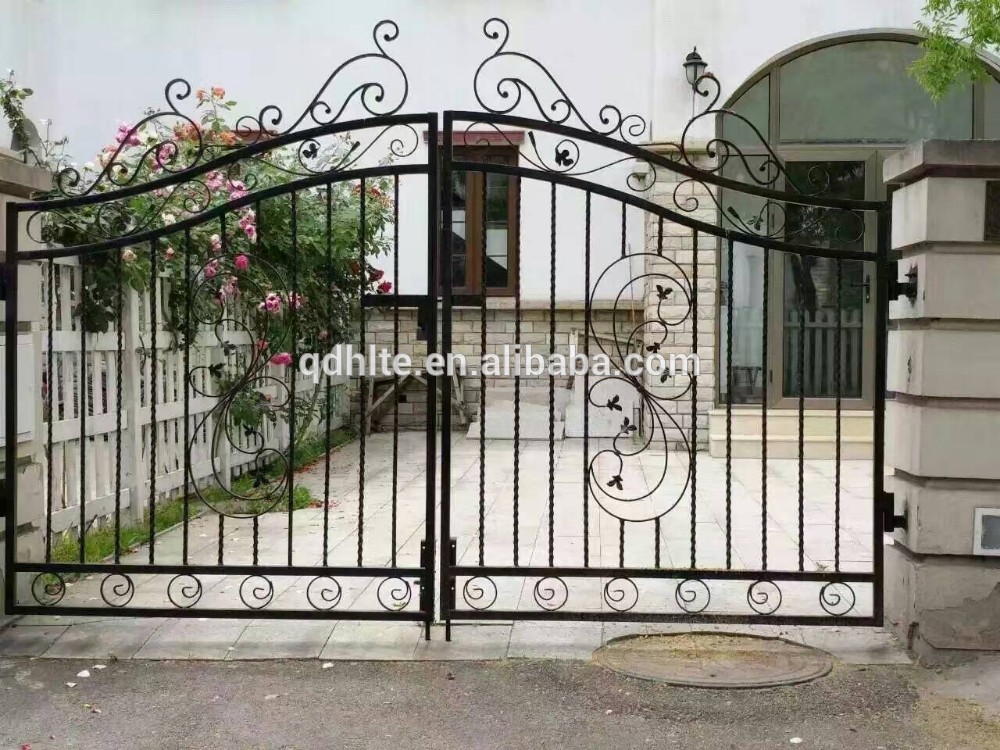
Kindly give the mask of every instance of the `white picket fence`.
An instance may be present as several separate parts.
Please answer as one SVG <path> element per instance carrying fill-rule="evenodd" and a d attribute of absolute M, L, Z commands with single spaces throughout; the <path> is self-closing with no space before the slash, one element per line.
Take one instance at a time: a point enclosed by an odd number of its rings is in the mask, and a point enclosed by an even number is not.
<path fill-rule="evenodd" d="M 157 330 L 153 332 L 149 294 L 128 289 L 123 301 L 122 356 L 119 379 L 117 330 L 82 334 L 73 310 L 80 295 L 80 268 L 76 259 L 55 260 L 55 289 L 50 289 L 48 266 L 42 268 L 43 313 L 39 370 L 45 400 L 45 419 L 38 437 L 52 466 L 45 468 L 45 497 L 52 500 L 52 531 L 57 533 L 80 525 L 80 503 L 84 501 L 86 524 L 115 512 L 118 451 L 121 450 L 121 497 L 123 519 L 140 520 L 148 507 L 153 474 L 156 502 L 182 493 L 185 485 L 185 387 L 189 388 L 187 421 L 191 470 L 187 481 L 225 483 L 251 468 L 261 440 L 233 429 L 230 440 L 214 438 L 217 398 L 198 394 L 215 392 L 207 366 L 224 360 L 223 343 L 210 326 L 200 327 L 190 349 L 188 371 L 193 374 L 194 389 L 185 379 L 184 353 L 162 322 L 165 318 L 162 306 L 170 283 L 161 278 L 158 290 Z M 265 420 L 261 429 L 264 447 L 286 450 L 290 432 L 280 415 L 276 426 Z M 280 402 L 286 396 L 279 384 L 263 381 L 264 374 L 287 382 L 293 370 L 269 365 L 254 388 Z M 348 409 L 346 378 L 335 383 L 330 429 L 343 423 Z M 228 325 L 220 338 L 246 352 L 253 344 L 247 333 Z M 312 380 L 296 374 L 296 393 L 309 397 L 315 392 Z M 53 324 L 50 373 L 48 322 L 49 305 Z M 86 438 L 81 442 L 81 416 L 85 422 Z M 121 431 L 119 446 L 118 418 L 119 390 Z M 145 354 L 155 342 L 156 357 Z M 86 372 L 86 392 L 82 387 L 82 372 Z M 311 429 L 323 428 L 318 419 Z M 152 422 L 154 394 L 156 422 Z"/>

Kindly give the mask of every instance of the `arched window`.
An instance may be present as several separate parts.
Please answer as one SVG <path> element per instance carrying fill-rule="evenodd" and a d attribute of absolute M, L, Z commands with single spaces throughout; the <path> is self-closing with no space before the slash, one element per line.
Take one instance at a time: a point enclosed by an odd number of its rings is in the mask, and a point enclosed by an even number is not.
<path fill-rule="evenodd" d="M 749 118 L 772 146 L 822 144 L 902 144 L 928 138 L 966 139 L 975 138 L 1000 138 L 1000 85 L 997 70 L 987 81 L 951 91 L 941 102 L 934 103 L 907 70 L 920 56 L 919 37 L 895 33 L 874 33 L 858 36 L 829 38 L 799 47 L 760 68 L 733 95 L 725 107 Z M 751 148 L 757 140 L 745 126 L 729 121 L 722 136 Z"/>
<path fill-rule="evenodd" d="M 784 163 L 788 180 L 798 189 L 814 193 L 816 185 L 826 185 L 830 197 L 877 199 L 887 197 L 881 175 L 884 158 L 912 141 L 934 138 L 955 139 L 1000 138 L 1000 73 L 993 70 L 987 80 L 953 90 L 941 102 L 934 102 L 907 70 L 922 53 L 917 35 L 893 32 L 876 32 L 812 41 L 776 58 L 754 73 L 733 95 L 725 107 L 748 119 L 760 134 L 734 117 L 720 117 L 718 137 L 738 145 L 751 169 L 763 162 L 770 147 Z M 831 405 L 837 376 L 846 407 L 864 408 L 871 403 L 874 306 L 871 264 L 858 261 L 837 261 L 776 255 L 770 256 L 767 306 L 763 298 L 765 253 L 759 248 L 738 245 L 734 248 L 731 285 L 727 252 L 720 255 L 720 372 L 725 372 L 731 309 L 732 323 L 733 393 L 727 394 L 727 383 L 720 383 L 720 401 L 760 404 L 763 380 L 767 377 L 769 406 L 795 406 L 800 392 L 818 409 Z M 749 217 L 761 212 L 761 198 L 722 193 L 724 208 Z M 732 159 L 727 166 L 727 176 L 748 181 L 742 160 Z M 832 332 L 840 315 L 840 361 L 834 361 Z M 761 345 L 762 326 L 768 326 L 770 345 L 766 362 Z M 856 249 L 874 251 L 874 231 L 863 244 Z M 804 313 L 807 334 L 803 342 L 797 333 Z M 800 373 L 799 346 L 805 346 L 805 366 Z M 809 242 L 824 245 L 823 237 L 812 237 Z"/>

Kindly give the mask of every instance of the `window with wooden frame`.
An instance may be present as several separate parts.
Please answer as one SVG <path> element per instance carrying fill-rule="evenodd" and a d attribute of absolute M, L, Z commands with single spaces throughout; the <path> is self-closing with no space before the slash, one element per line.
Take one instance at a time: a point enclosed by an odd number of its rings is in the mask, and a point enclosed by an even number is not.
<path fill-rule="evenodd" d="M 487 295 L 508 296 L 515 294 L 517 218 L 517 178 L 506 174 L 475 172 L 453 172 L 450 196 L 452 215 L 452 264 L 450 268 L 453 292 L 460 294 L 478 294 L 481 290 L 484 271 Z M 513 145 L 454 146 L 454 160 L 513 165 L 518 164 L 518 150 Z"/>

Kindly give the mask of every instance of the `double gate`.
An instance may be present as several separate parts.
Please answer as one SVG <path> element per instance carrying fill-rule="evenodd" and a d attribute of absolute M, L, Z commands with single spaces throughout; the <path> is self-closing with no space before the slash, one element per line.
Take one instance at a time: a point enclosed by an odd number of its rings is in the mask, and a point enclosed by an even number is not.
<path fill-rule="evenodd" d="M 386 49 L 400 32 L 387 20 L 374 29 L 375 50 L 342 63 L 295 120 L 273 105 L 227 125 L 225 94 L 170 81 L 164 109 L 121 131 L 92 172 L 60 171 L 50 196 L 7 206 L 5 276 L 6 530 L 5 605 L 13 613 L 413 620 L 425 624 L 496 618 L 874 624 L 882 622 L 881 541 L 892 504 L 882 485 L 885 336 L 875 335 L 872 463 L 842 462 L 846 272 L 851 263 L 868 269 L 877 333 L 887 329 L 887 205 L 836 197 L 830 174 L 814 171 L 799 185 L 749 121 L 717 107 L 718 82 L 707 74 L 696 85 L 706 104 L 667 154 L 636 145 L 649 138 L 646 121 L 605 104 L 590 121 L 537 59 L 509 49 L 507 24 L 492 18 L 483 29 L 495 49 L 475 71 L 476 110 L 404 116 L 408 79 Z M 759 326 L 760 361 L 792 341 L 798 390 L 793 454 L 768 458 L 768 376 L 760 370 L 758 406 L 734 405 L 733 393 L 748 370 L 733 353 L 734 257 L 758 256 L 764 321 L 778 264 L 799 321 L 777 341 Z M 296 374 L 295 362 L 343 342 L 395 352 L 468 356 L 465 375 L 362 371 L 349 379 Z M 828 340 L 830 457 L 806 459 L 806 301 L 820 293 L 836 311 Z M 590 363 L 603 356 L 609 370 L 487 373 L 486 354 L 569 353 L 570 343 Z M 721 136 L 698 158 L 686 145 L 692 126 L 729 119 L 757 137 L 755 157 Z M 700 369 L 667 375 L 628 371 L 628 357 L 671 353 L 701 356 Z M 734 420 L 757 418 L 762 456 L 736 458 Z M 341 103 L 327 97 L 363 65 L 376 66 L 386 78 L 362 79 Z M 18 308 L 42 292 L 39 318 L 18 322 Z M 42 445 L 41 459 L 21 458 L 14 435 Z M 338 448 L 340 423 L 356 426 L 356 440 Z M 711 435 L 706 412 L 719 393 L 722 403 Z M 710 440 L 724 455 L 713 460 L 705 450 Z"/>

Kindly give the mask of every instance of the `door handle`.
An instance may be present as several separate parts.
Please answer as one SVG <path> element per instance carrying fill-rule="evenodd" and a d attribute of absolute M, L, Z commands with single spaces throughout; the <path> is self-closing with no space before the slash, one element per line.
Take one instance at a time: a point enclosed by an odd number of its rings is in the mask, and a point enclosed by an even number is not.
<path fill-rule="evenodd" d="M 865 304 L 871 302 L 871 291 L 870 274 L 866 274 L 863 283 L 855 284 L 851 284 L 848 286 L 855 288 L 862 288 L 865 290 L 864 297 Z"/>

